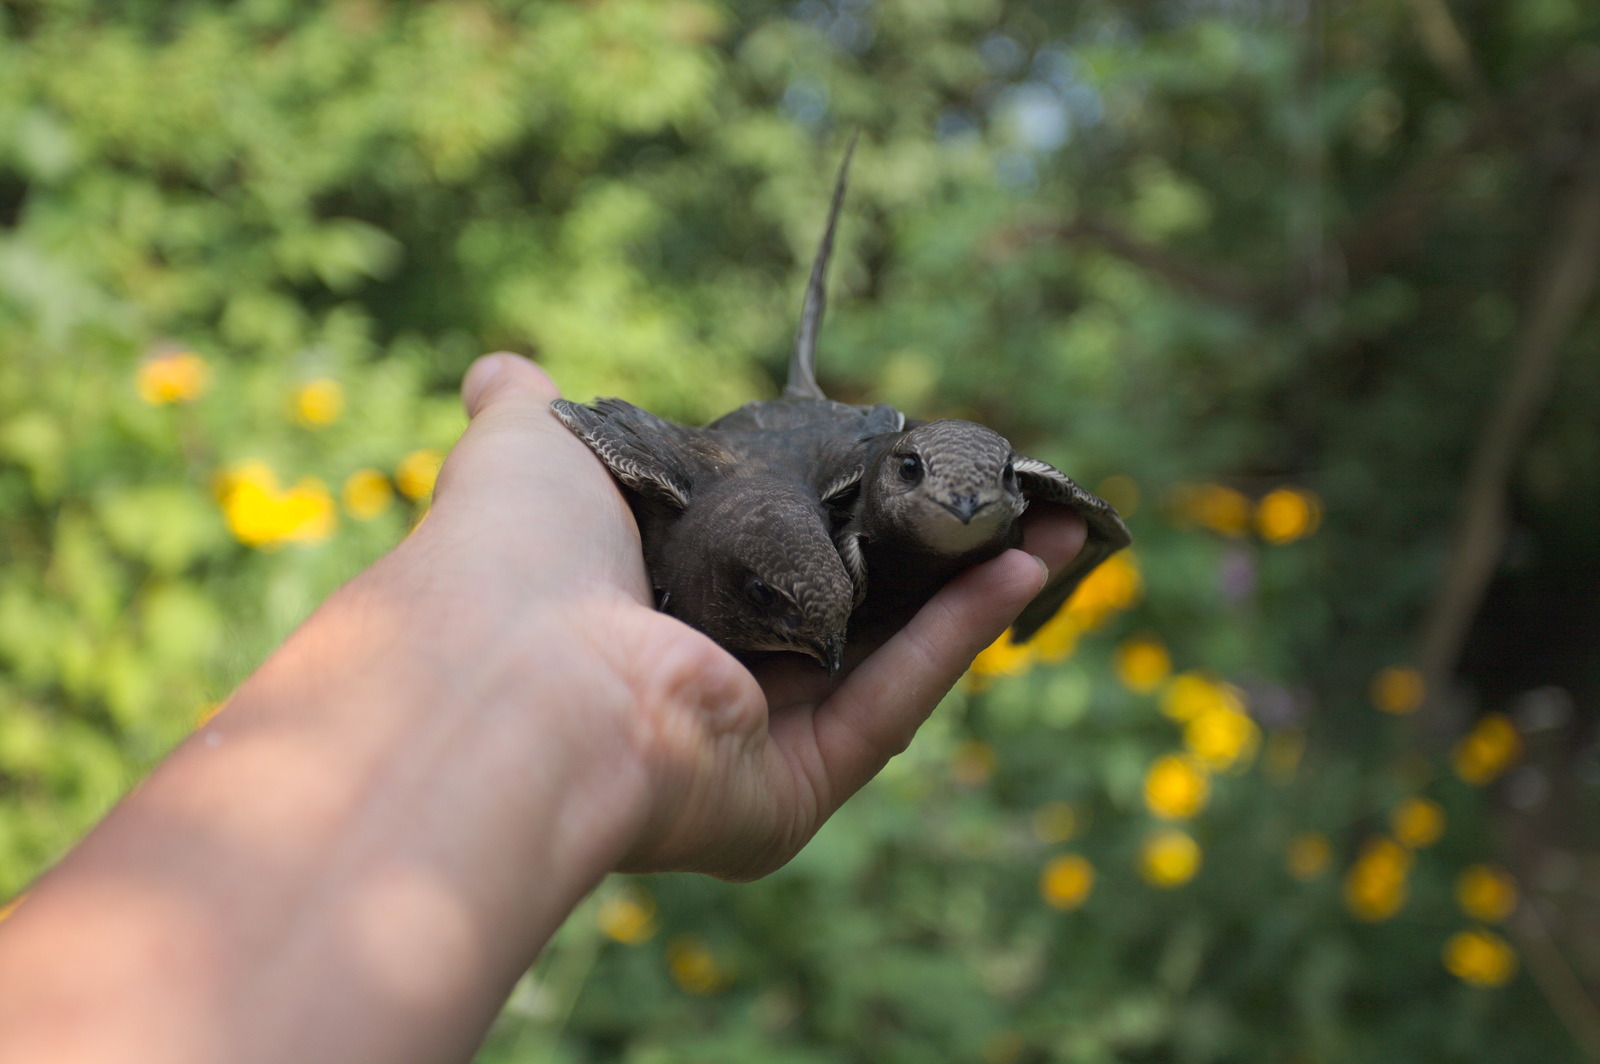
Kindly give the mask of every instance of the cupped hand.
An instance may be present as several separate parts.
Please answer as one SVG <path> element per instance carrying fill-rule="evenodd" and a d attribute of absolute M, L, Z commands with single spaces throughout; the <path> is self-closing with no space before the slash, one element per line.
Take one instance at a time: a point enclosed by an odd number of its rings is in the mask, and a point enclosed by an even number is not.
<path fill-rule="evenodd" d="M 699 632 L 653 609 L 636 528 L 618 488 L 598 459 L 548 412 L 558 392 L 550 377 L 529 361 L 502 352 L 475 362 L 462 386 L 471 424 L 442 470 L 433 509 L 419 533 L 453 573 L 473 583 L 475 608 L 509 631 L 521 630 L 530 610 L 544 618 L 537 631 L 565 633 L 575 654 L 590 655 L 596 692 L 624 687 L 629 697 L 588 700 L 612 708 L 594 715 L 593 726 L 622 729 L 638 763 L 615 771 L 642 771 L 647 782 L 634 840 L 618 867 L 629 871 L 696 870 L 731 879 L 751 879 L 782 866 L 837 808 L 900 751 L 981 649 L 994 640 L 1042 586 L 1047 572 L 1068 563 L 1084 543 L 1084 523 L 1064 508 L 1034 508 L 1026 519 L 1023 550 L 1009 551 L 951 581 L 908 625 L 832 680 L 804 658 L 761 664 L 754 673 Z M 584 693 L 544 689 L 530 676 L 527 691 L 528 712 L 583 711 Z"/>

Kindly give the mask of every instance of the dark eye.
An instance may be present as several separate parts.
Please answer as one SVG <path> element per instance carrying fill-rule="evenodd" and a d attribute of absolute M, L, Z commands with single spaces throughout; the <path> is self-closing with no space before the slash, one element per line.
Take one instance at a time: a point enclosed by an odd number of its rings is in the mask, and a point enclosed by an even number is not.
<path fill-rule="evenodd" d="M 777 592 L 771 587 L 757 577 L 751 575 L 744 586 L 744 594 L 747 600 L 758 607 L 765 609 L 775 605 L 778 600 Z"/>
<path fill-rule="evenodd" d="M 1008 461 L 1003 470 L 1003 477 L 1004 483 L 1008 486 L 1014 485 L 1016 480 L 1016 475 L 1013 461 Z"/>
<path fill-rule="evenodd" d="M 907 454 L 901 458 L 898 472 L 901 479 L 909 483 L 916 483 L 922 479 L 924 471 L 922 462 L 919 456 L 915 454 Z"/>

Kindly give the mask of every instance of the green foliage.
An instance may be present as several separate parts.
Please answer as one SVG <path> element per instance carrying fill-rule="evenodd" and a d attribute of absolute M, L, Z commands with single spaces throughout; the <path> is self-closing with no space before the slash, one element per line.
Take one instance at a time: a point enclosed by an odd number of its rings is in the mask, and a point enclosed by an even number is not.
<path fill-rule="evenodd" d="M 424 507 L 430 461 L 462 428 L 453 390 L 470 358 L 493 347 L 535 354 L 574 398 L 615 393 L 679 420 L 700 421 L 774 390 L 844 137 L 862 134 L 821 353 L 823 384 L 837 396 L 986 421 L 1130 510 L 1139 579 L 1075 619 L 1056 658 L 988 664 L 788 869 L 749 887 L 674 876 L 603 886 L 519 988 L 480 1059 L 519 1061 L 1478 1061 L 1579 1059 L 1526 973 L 1494 989 L 1468 986 L 1440 962 L 1452 935 L 1472 925 L 1453 898 L 1459 870 L 1497 857 L 1490 802 L 1367 697 L 1374 673 L 1401 662 L 1437 574 L 1463 463 L 1501 377 L 1583 108 L 1592 109 L 1600 10 L 1568 0 L 1487 0 L 1456 12 L 1475 78 L 1522 140 L 1496 130 L 1426 27 L 1431 4 L 994 3 L 989 0 L 809 0 L 784 10 L 747 2 L 463 3 L 0 3 L 0 896 L 23 889 L 334 587 L 396 540 Z M 1187 726 L 1161 711 L 1171 677 L 1130 675 L 1127 649 L 1140 639 L 1251 713 L 1264 741 L 1209 775 L 1210 804 L 1184 828 L 1201 848 L 1198 874 L 1165 890 L 1143 876 L 1148 766 L 1185 745 Z M 1589 552 L 1600 525 L 1594 384 L 1563 386 L 1514 486 L 1537 541 Z M 1396 916 L 1365 923 L 1346 907 L 1343 880 L 1400 801 L 1423 793 L 1443 808 L 1444 838 L 1415 852 Z M 1321 528 L 1271 536 L 1258 501 L 1286 485 L 1322 508 Z M 1329 839 L 1332 860 L 1302 881 L 1285 869 L 1284 850 L 1309 832 Z M 1068 852 L 1095 869 L 1084 899 L 1041 877 Z"/>

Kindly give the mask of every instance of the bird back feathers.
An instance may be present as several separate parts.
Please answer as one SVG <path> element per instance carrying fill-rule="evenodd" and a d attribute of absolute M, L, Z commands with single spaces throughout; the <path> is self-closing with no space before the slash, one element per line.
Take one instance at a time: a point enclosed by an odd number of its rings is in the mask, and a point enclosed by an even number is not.
<path fill-rule="evenodd" d="M 1089 527 L 1086 545 L 1025 609 L 1012 629 L 1014 642 L 1026 641 L 1059 609 L 1096 565 L 1131 542 L 1128 530 L 1112 507 L 1045 462 L 1014 453 L 1004 438 L 972 422 L 912 422 L 890 405 L 854 406 L 829 400 L 816 381 L 816 351 L 826 300 L 826 280 L 855 144 L 853 137 L 839 168 L 822 237 L 810 272 L 782 398 L 746 404 L 700 429 L 675 424 L 619 399 L 601 399 L 588 406 L 557 399 L 554 414 L 592 449 L 635 502 L 645 501 L 653 516 L 640 524 L 660 604 L 733 650 L 795 649 L 834 669 L 852 614 L 901 624 L 954 573 L 1021 541 L 1017 517 L 1032 499 L 1062 504 L 1079 514 Z M 931 457 L 945 476 L 929 478 L 913 443 L 939 439 Z"/>

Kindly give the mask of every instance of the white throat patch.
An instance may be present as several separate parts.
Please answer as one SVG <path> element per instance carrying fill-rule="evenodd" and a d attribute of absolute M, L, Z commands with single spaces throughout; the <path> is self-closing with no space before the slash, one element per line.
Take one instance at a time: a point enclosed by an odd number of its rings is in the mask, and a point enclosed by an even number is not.
<path fill-rule="evenodd" d="M 1002 501 L 987 506 L 965 524 L 948 511 L 936 504 L 926 503 L 916 506 L 913 518 L 917 537 L 924 546 L 942 555 L 956 555 L 975 549 L 991 542 L 1011 517 Z"/>

